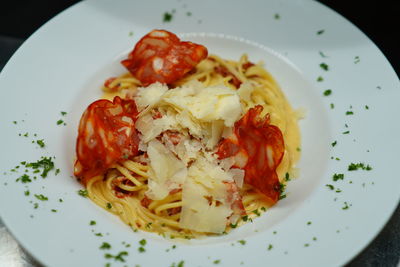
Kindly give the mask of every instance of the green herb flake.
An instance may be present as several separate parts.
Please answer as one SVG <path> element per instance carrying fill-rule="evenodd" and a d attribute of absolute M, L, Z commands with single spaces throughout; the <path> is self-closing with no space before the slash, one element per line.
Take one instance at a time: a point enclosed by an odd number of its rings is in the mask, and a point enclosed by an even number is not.
<path fill-rule="evenodd" d="M 333 181 L 343 180 L 344 178 L 344 174 L 339 174 L 335 173 L 332 177 Z"/>
<path fill-rule="evenodd" d="M 51 212 L 56 213 L 58 211 L 55 209 L 51 209 Z"/>
<path fill-rule="evenodd" d="M 177 266 L 178 267 L 184 267 L 184 261 L 180 261 Z"/>
<path fill-rule="evenodd" d="M 280 18 L 280 14 L 276 13 L 275 12 L 274 17 L 275 20 L 279 20 Z"/>
<path fill-rule="evenodd" d="M 288 172 L 286 172 L 285 175 L 285 181 L 290 181 L 290 176 Z"/>
<path fill-rule="evenodd" d="M 34 196 L 39 200 L 43 201 L 47 201 L 48 199 L 48 197 L 47 197 L 42 194 L 35 194 Z"/>
<path fill-rule="evenodd" d="M 354 115 L 354 112 L 352 111 L 348 111 L 344 114 L 349 115 Z"/>
<path fill-rule="evenodd" d="M 349 206 L 347 202 L 344 202 L 344 207 L 343 205 L 342 210 L 346 210 L 349 209 Z"/>
<path fill-rule="evenodd" d="M 342 134 L 349 134 L 351 132 L 349 131 L 346 131 L 342 132 Z"/>
<path fill-rule="evenodd" d="M 253 209 L 253 213 L 257 215 L 259 217 L 261 215 L 259 211 L 258 210 L 258 209 L 254 210 Z"/>
<path fill-rule="evenodd" d="M 63 201 L 63 199 L 60 198 L 59 201 L 61 204 Z"/>
<path fill-rule="evenodd" d="M 39 140 L 36 140 L 36 142 L 41 148 L 45 147 L 45 144 L 43 139 Z"/>
<path fill-rule="evenodd" d="M 267 248 L 268 251 L 270 251 L 273 247 L 272 243 L 271 245 L 270 243 Z"/>
<path fill-rule="evenodd" d="M 213 264 L 218 264 L 222 261 L 218 259 L 216 260 L 215 261 L 214 259 Z"/>
<path fill-rule="evenodd" d="M 17 121 L 13 121 L 13 124 L 17 124 Z"/>
<path fill-rule="evenodd" d="M 323 58 L 327 58 L 329 56 L 327 56 L 321 51 L 319 51 L 320 56 Z"/>
<path fill-rule="evenodd" d="M 329 70 L 329 66 L 325 63 L 322 63 L 319 65 L 323 70 L 328 71 Z"/>
<path fill-rule="evenodd" d="M 313 222 L 309 221 L 308 220 L 307 225 L 311 225 L 312 223 Z"/>
<path fill-rule="evenodd" d="M 325 80 L 322 78 L 324 77 L 320 76 L 317 78 L 317 82 L 321 82 Z"/>
<path fill-rule="evenodd" d="M 372 167 L 369 165 L 367 164 L 366 166 L 365 164 L 360 162 L 361 163 L 350 163 L 350 165 L 348 167 L 348 171 L 352 171 L 359 170 L 359 169 L 368 171 L 372 170 Z"/>
<path fill-rule="evenodd" d="M 78 195 L 79 195 L 86 198 L 87 196 L 88 198 L 88 191 L 85 189 L 77 191 Z"/>
<path fill-rule="evenodd" d="M 355 56 L 354 60 L 354 64 L 358 64 L 360 61 L 360 57 L 359 56 Z"/>
<path fill-rule="evenodd" d="M 365 109 L 368 110 L 369 110 L 369 106 L 367 105 L 365 105 Z"/>
<path fill-rule="evenodd" d="M 60 173 L 60 169 L 58 167 L 55 171 L 55 175 L 58 175 Z"/>
<path fill-rule="evenodd" d="M 238 240 L 237 242 L 241 244 L 241 245 L 245 245 L 246 243 L 246 241 L 244 240 Z"/>
<path fill-rule="evenodd" d="M 279 192 L 280 190 L 279 200 L 286 198 L 285 190 L 286 186 L 284 183 L 280 183 Z"/>
<path fill-rule="evenodd" d="M 39 205 L 38 203 L 34 203 L 34 209 L 36 209 L 40 206 Z"/>
<path fill-rule="evenodd" d="M 336 140 L 330 144 L 332 145 L 330 146 L 335 147 L 337 143 L 337 141 Z"/>
<path fill-rule="evenodd" d="M 112 208 L 112 204 L 108 202 L 106 205 L 107 209 L 111 209 Z"/>
<path fill-rule="evenodd" d="M 22 175 L 22 176 L 17 179 L 18 181 L 18 179 L 23 183 L 28 183 L 33 181 L 31 180 L 29 175 L 25 174 Z"/>
<path fill-rule="evenodd" d="M 102 250 L 107 249 L 111 249 L 111 245 L 109 243 L 105 242 L 103 242 L 101 246 L 100 245 L 99 249 L 104 249 Z"/>
<path fill-rule="evenodd" d="M 165 12 L 163 16 L 163 20 L 164 24 L 166 22 L 170 22 L 173 18 L 173 17 L 172 13 L 166 12 Z"/>
<path fill-rule="evenodd" d="M 95 233 L 95 236 L 102 237 L 103 235 L 103 234 L 99 232 L 100 233 Z"/>
<path fill-rule="evenodd" d="M 236 228 L 238 224 L 236 223 L 237 224 L 232 224 L 231 222 L 230 226 L 232 229 Z"/>
<path fill-rule="evenodd" d="M 187 17 L 188 16 L 192 16 L 192 12 L 188 12 L 190 11 L 186 12 Z"/>
<path fill-rule="evenodd" d="M 141 239 L 139 242 L 139 243 L 141 246 L 145 246 L 147 243 L 146 239 Z"/>
<path fill-rule="evenodd" d="M 335 189 L 333 185 L 329 184 L 326 184 L 326 188 L 327 186 L 330 190 L 334 190 Z"/>
<path fill-rule="evenodd" d="M 61 119 L 57 121 L 57 125 L 60 125 L 64 123 L 65 122 Z"/>
<path fill-rule="evenodd" d="M 338 193 L 342 192 L 342 190 L 338 188 L 337 188 L 335 192 Z"/>
<path fill-rule="evenodd" d="M 23 136 L 26 137 L 28 137 L 29 136 L 27 131 Z"/>
<path fill-rule="evenodd" d="M 89 225 L 94 226 L 92 225 L 96 225 L 96 221 L 92 220 L 91 220 L 89 224 Z"/>
<path fill-rule="evenodd" d="M 324 91 L 323 94 L 325 96 L 330 96 L 332 94 L 332 90 L 330 89 L 328 89 Z"/>
<path fill-rule="evenodd" d="M 303 245 L 305 246 L 303 247 L 307 247 L 311 246 L 307 243 Z"/>
<path fill-rule="evenodd" d="M 28 190 L 27 189 L 24 193 L 25 196 L 29 196 L 30 195 L 30 191 Z"/>
<path fill-rule="evenodd" d="M 34 173 L 36 173 L 40 172 L 40 169 L 42 169 L 41 177 L 44 178 L 46 178 L 50 170 L 54 169 L 54 163 L 51 158 L 52 157 L 42 157 L 41 159 L 36 162 L 27 163 L 25 166 L 28 168 L 30 168 L 34 169 Z"/>
<path fill-rule="evenodd" d="M 318 31 L 317 30 L 317 35 L 320 35 L 324 33 L 326 31 L 323 29 Z"/>
<path fill-rule="evenodd" d="M 248 215 L 246 215 L 242 217 L 242 220 L 245 222 L 247 222 L 248 218 Z"/>
<path fill-rule="evenodd" d="M 266 207 L 262 206 L 264 207 L 259 208 L 264 212 L 266 212 L 267 208 L 266 210 Z"/>
<path fill-rule="evenodd" d="M 140 253 L 143 253 L 147 250 L 143 247 L 139 247 L 138 250 Z"/>

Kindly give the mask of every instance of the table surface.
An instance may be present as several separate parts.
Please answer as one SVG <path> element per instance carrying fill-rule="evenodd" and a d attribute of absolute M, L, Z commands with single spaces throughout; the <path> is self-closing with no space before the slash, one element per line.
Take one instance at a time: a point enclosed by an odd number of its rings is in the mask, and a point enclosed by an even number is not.
<path fill-rule="evenodd" d="M 322 0 L 320 1 L 337 11 L 351 21 L 369 36 L 377 45 L 382 51 L 391 63 L 398 75 L 400 71 L 399 40 L 396 40 L 385 30 L 400 23 L 395 22 L 396 16 L 394 16 L 394 4 L 387 3 L 384 5 L 374 5 L 364 3 L 362 10 L 357 6 L 352 6 L 347 3 L 343 4 L 328 0 Z M 400 206 L 399 204 L 391 218 L 383 229 L 375 239 L 347 265 L 347 267 L 370 266 L 400 266 Z M 38 27 L 63 9 L 77 1 L 70 0 L 56 6 L 49 1 L 42 1 L 36 4 L 37 8 L 46 5 L 46 12 L 42 12 L 41 16 L 37 16 L 30 20 L 26 27 L 14 27 L 0 26 L 0 72 L 4 66 L 12 55 L 30 34 Z M 42 267 L 29 254 L 20 247 L 18 243 L 7 230 L 0 217 L 0 267 Z M 9 17 L 13 17 L 12 9 L 8 9 L 12 11 L 0 16 L 0 25 L 4 25 L 4 19 L 9 22 Z M 5 7 L 0 4 L 0 10 Z M 24 8 L 29 11 L 29 6 Z M 33 14 L 36 12 L 32 12 L 28 14 Z"/>

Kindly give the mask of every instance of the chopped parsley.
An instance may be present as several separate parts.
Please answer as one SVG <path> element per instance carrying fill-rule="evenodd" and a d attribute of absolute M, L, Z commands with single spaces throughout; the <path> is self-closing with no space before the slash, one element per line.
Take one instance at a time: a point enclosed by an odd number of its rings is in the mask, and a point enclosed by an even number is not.
<path fill-rule="evenodd" d="M 325 58 L 329 57 L 327 56 L 321 51 L 319 51 L 320 56 L 324 58 Z"/>
<path fill-rule="evenodd" d="M 323 70 L 328 71 L 329 70 L 329 66 L 325 63 L 322 63 L 319 65 Z"/>
<path fill-rule="evenodd" d="M 326 184 L 326 188 L 327 186 L 330 190 L 334 190 L 335 189 L 333 185 L 329 184 Z"/>
<path fill-rule="evenodd" d="M 349 209 L 349 206 L 347 202 L 344 202 L 344 207 L 343 205 L 342 210 L 346 210 Z"/>
<path fill-rule="evenodd" d="M 55 213 L 58 211 L 55 209 L 51 209 L 52 212 Z"/>
<path fill-rule="evenodd" d="M 279 20 L 280 18 L 280 14 L 276 13 L 274 15 L 274 19 Z"/>
<path fill-rule="evenodd" d="M 339 174 L 335 173 L 332 177 L 333 181 L 343 180 L 344 178 L 344 174 Z"/>
<path fill-rule="evenodd" d="M 24 183 L 32 182 L 32 181 L 29 176 L 30 175 L 25 174 L 23 175 L 16 180 L 20 180 L 23 184 Z"/>
<path fill-rule="evenodd" d="M 45 144 L 43 139 L 39 140 L 36 140 L 36 142 L 41 148 L 45 147 Z"/>
<path fill-rule="evenodd" d="M 134 35 L 133 31 L 131 31 L 128 33 L 128 37 L 129 35 L 130 37 Z"/>
<path fill-rule="evenodd" d="M 331 110 L 332 109 L 334 109 L 334 104 L 332 102 L 330 105 Z"/>
<path fill-rule="evenodd" d="M 286 172 L 285 177 L 285 181 L 290 181 L 290 176 L 288 172 Z"/>
<path fill-rule="evenodd" d="M 322 76 L 320 76 L 317 78 L 317 82 L 322 82 L 324 80 Z"/>
<path fill-rule="evenodd" d="M 271 245 L 270 243 L 267 248 L 268 251 L 272 249 L 273 247 L 272 243 Z"/>
<path fill-rule="evenodd" d="M 43 201 L 47 201 L 48 199 L 48 197 L 47 197 L 42 194 L 38 195 L 40 194 L 35 194 L 34 196 L 39 200 Z"/>
<path fill-rule="evenodd" d="M 25 196 L 29 196 L 30 195 L 30 191 L 28 190 L 27 189 L 24 193 Z"/>
<path fill-rule="evenodd" d="M 77 194 L 83 197 L 88 197 L 88 192 L 85 188 L 85 190 L 81 190 L 77 191 L 79 193 Z"/>
<path fill-rule="evenodd" d="M 107 209 L 111 209 L 112 208 L 112 204 L 108 202 L 106 205 Z"/>
<path fill-rule="evenodd" d="M 186 12 L 187 17 L 188 16 L 191 16 L 192 14 L 192 13 L 188 11 L 189 12 Z"/>
<path fill-rule="evenodd" d="M 242 220 L 245 222 L 247 222 L 248 218 L 248 215 L 246 215 L 242 217 Z"/>
<path fill-rule="evenodd" d="M 103 235 L 103 234 L 99 232 L 100 233 L 96 233 L 95 236 L 97 236 L 102 237 Z"/>
<path fill-rule="evenodd" d="M 346 131 L 342 132 L 342 134 L 349 134 L 351 132 L 349 131 Z"/>
<path fill-rule="evenodd" d="M 355 56 L 354 60 L 354 64 L 358 64 L 360 61 L 360 57 L 359 56 Z"/>
<path fill-rule="evenodd" d="M 367 164 L 366 166 L 365 164 L 360 162 L 361 163 L 351 163 L 348 167 L 348 171 L 352 171 L 359 170 L 359 169 L 368 171 L 372 170 L 372 167 L 369 165 Z"/>
<path fill-rule="evenodd" d="M 365 109 L 368 110 L 369 108 L 369 106 L 367 105 L 365 105 Z"/>
<path fill-rule="evenodd" d="M 303 245 L 305 246 L 303 247 L 307 247 L 311 246 L 307 243 Z"/>
<path fill-rule="evenodd" d="M 57 125 L 60 125 L 64 123 L 65 122 L 61 119 L 57 121 Z"/>
<path fill-rule="evenodd" d="M 108 253 L 104 255 L 106 259 L 110 259 L 112 258 L 116 261 L 125 262 L 124 256 L 127 256 L 128 254 L 128 252 L 127 251 L 123 251 L 116 255 L 113 255 Z"/>
<path fill-rule="evenodd" d="M 258 210 L 258 209 L 254 210 L 253 209 L 253 213 L 257 215 L 259 217 L 261 215 L 259 211 Z"/>
<path fill-rule="evenodd" d="M 39 205 L 38 203 L 34 203 L 34 209 L 36 209 L 40 206 Z"/>
<path fill-rule="evenodd" d="M 173 18 L 173 17 L 172 13 L 166 12 L 165 12 L 163 16 L 163 20 L 164 24 L 166 22 L 170 22 Z"/>
<path fill-rule="evenodd" d="M 279 200 L 286 198 L 285 189 L 286 185 L 284 183 L 280 183 L 279 192 L 280 190 Z"/>
<path fill-rule="evenodd" d="M 48 172 L 54 169 L 54 163 L 51 158 L 52 157 L 42 157 L 41 159 L 36 162 L 27 163 L 25 166 L 28 168 L 31 168 L 35 170 L 33 171 L 39 173 L 41 168 L 42 170 L 41 177 L 44 178 L 46 178 L 48 174 Z"/>
<path fill-rule="evenodd" d="M 322 29 L 322 30 L 317 31 L 317 35 L 320 35 L 324 33 L 326 31 Z"/>
<path fill-rule="evenodd" d="M 141 246 L 145 246 L 147 243 L 146 239 L 143 239 L 139 241 L 139 243 Z"/>
<path fill-rule="evenodd" d="M 244 240 L 238 240 L 237 242 L 241 244 L 241 245 L 245 245 L 246 243 L 246 241 Z"/>
<path fill-rule="evenodd" d="M 215 261 L 214 259 L 213 264 L 218 264 L 222 261 L 218 259 L 216 260 Z"/>
<path fill-rule="evenodd" d="M 311 225 L 312 223 L 313 222 L 309 221 L 308 220 L 307 225 Z"/>
<path fill-rule="evenodd" d="M 91 220 L 89 224 L 92 225 L 90 226 L 96 225 L 96 221 L 92 220 Z"/>
<path fill-rule="evenodd" d="M 232 224 L 231 222 L 230 227 L 233 229 L 237 227 L 237 222 L 236 224 Z"/>
<path fill-rule="evenodd" d="M 105 242 L 103 242 L 101 246 L 98 248 L 103 249 L 111 249 L 111 245 L 109 243 Z"/>
<path fill-rule="evenodd" d="M 141 253 L 143 253 L 147 250 L 145 248 L 141 246 L 141 247 L 138 248 L 138 251 Z"/>
<path fill-rule="evenodd" d="M 336 146 L 337 142 L 336 139 L 335 141 L 331 143 L 332 147 Z"/>
<path fill-rule="evenodd" d="M 348 111 L 344 114 L 349 115 L 353 115 L 355 113 L 352 111 Z"/>
<path fill-rule="evenodd" d="M 332 94 L 332 90 L 330 89 L 328 89 L 324 91 L 323 94 L 324 96 L 328 96 Z"/>
<path fill-rule="evenodd" d="M 266 207 L 264 207 L 264 206 L 260 208 L 261 210 L 265 212 L 267 210 Z"/>
<path fill-rule="evenodd" d="M 63 111 L 62 111 L 59 113 L 63 116 L 67 115 L 67 112 Z"/>

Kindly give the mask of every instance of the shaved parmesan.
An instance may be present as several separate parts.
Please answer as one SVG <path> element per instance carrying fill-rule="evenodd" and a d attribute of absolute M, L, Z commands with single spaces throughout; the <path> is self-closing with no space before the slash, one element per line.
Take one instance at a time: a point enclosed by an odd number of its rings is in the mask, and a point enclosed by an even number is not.
<path fill-rule="evenodd" d="M 184 182 L 186 178 L 187 173 L 187 169 L 184 163 L 175 157 L 162 143 L 157 140 L 151 140 L 148 145 L 147 151 L 150 162 L 150 173 L 148 183 L 149 190 L 145 193 L 150 199 L 157 200 L 165 198 L 173 189 L 181 188 L 181 186 Z"/>

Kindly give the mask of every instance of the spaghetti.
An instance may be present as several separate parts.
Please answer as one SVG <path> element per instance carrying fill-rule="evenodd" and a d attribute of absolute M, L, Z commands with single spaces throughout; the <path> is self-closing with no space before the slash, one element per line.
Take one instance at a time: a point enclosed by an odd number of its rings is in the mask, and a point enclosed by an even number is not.
<path fill-rule="evenodd" d="M 90 172 L 89 178 L 81 179 L 87 188 L 90 199 L 98 205 L 120 217 L 123 221 L 134 229 L 157 233 L 163 236 L 189 238 L 225 233 L 251 220 L 276 202 L 280 192 L 288 177 L 296 176 L 295 164 L 299 157 L 300 138 L 297 122 L 300 116 L 291 107 L 275 80 L 263 67 L 262 63 L 252 64 L 244 54 L 238 61 L 225 60 L 215 55 L 210 55 L 181 77 L 168 84 L 169 88 L 156 82 L 145 88 L 140 80 L 130 72 L 108 80 L 104 84 L 105 97 L 110 99 L 118 95 L 135 101 L 138 110 L 134 122 L 139 140 L 138 153 L 127 153 L 111 165 L 96 172 Z M 230 107 L 238 104 L 242 111 L 237 114 L 228 109 L 230 116 L 223 117 L 224 110 L 217 114 L 204 112 L 200 105 L 202 97 L 208 97 L 215 93 L 218 100 L 229 95 Z M 254 129 L 255 138 L 261 138 L 266 148 L 248 149 L 248 140 L 240 129 Z M 277 177 L 265 191 L 259 188 L 260 178 L 254 172 Z M 129 113 L 120 111 L 122 120 L 130 124 Z M 259 153 L 266 155 L 261 165 L 256 162 L 259 157 Z M 204 207 L 209 215 L 206 219 L 197 216 L 204 213 Z M 82 172 L 75 170 L 75 174 L 80 177 Z M 218 108 L 224 105 L 218 102 Z M 235 97 L 240 101 L 234 103 Z M 201 206 L 204 201 L 207 207 Z M 264 134 L 268 129 L 269 135 Z"/>

